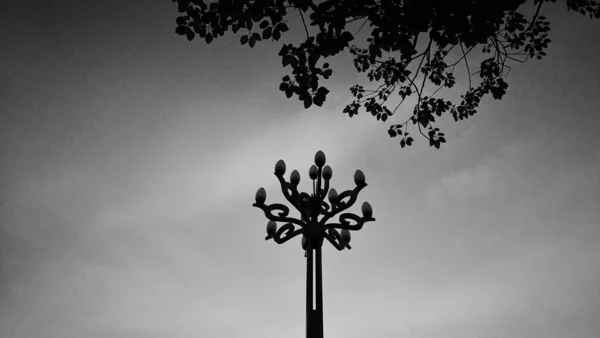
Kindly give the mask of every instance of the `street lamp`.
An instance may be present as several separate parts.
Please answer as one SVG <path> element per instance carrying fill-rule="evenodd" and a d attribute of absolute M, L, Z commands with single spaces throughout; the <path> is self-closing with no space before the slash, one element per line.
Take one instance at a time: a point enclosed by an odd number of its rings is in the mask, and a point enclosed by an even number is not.
<path fill-rule="evenodd" d="M 330 219 L 351 207 L 356 201 L 359 192 L 367 186 L 363 172 L 357 169 L 354 175 L 355 188 L 338 194 L 336 190 L 329 187 L 329 182 L 332 176 L 332 168 L 325 164 L 326 160 L 325 155 L 322 151 L 318 151 L 315 156 L 314 164 L 309 168 L 309 176 L 312 181 L 313 191 L 311 195 L 304 192 L 298 192 L 297 188 L 300 181 L 300 176 L 297 170 L 292 171 L 289 183 L 283 177 L 286 171 L 286 164 L 282 159 L 276 163 L 274 173 L 280 183 L 283 194 L 288 201 L 301 215 L 300 220 L 289 216 L 289 208 L 285 205 L 277 203 L 266 205 L 266 192 L 264 188 L 258 189 L 253 206 L 261 209 L 269 220 L 266 227 L 267 235 L 265 240 L 273 239 L 276 243 L 281 244 L 302 233 L 301 243 L 307 258 L 306 326 L 306 338 L 323 338 L 322 264 L 322 243 L 326 238 L 337 250 L 350 249 L 351 231 L 361 230 L 365 222 L 376 220 L 372 217 L 373 211 L 371 206 L 367 201 L 362 204 L 362 217 L 351 213 L 341 213 L 338 223 L 327 223 Z M 313 304 L 313 258 L 314 256 L 315 297 L 317 304 Z M 285 223 L 277 229 L 277 222 Z M 329 204 L 324 201 L 327 196 Z"/>

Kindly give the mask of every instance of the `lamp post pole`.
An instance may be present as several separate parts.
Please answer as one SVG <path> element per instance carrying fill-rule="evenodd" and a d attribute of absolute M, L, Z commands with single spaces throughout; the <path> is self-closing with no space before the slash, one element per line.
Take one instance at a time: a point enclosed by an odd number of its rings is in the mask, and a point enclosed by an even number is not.
<path fill-rule="evenodd" d="M 307 291 L 306 296 L 307 300 L 306 309 L 306 338 L 323 338 L 323 310 L 322 287 L 322 268 L 321 251 L 322 247 L 316 236 L 309 239 L 307 246 Z M 314 271 L 313 268 L 313 250 L 314 252 Z M 314 294 L 315 304 L 313 304 L 313 292 Z M 313 280 L 315 288 L 313 291 Z"/>
<path fill-rule="evenodd" d="M 364 202 L 362 206 L 362 217 L 351 213 L 341 213 L 349 208 L 356 202 L 358 193 L 367 186 L 363 172 L 357 169 L 354 175 L 356 187 L 351 190 L 347 190 L 338 195 L 337 191 L 329 186 L 329 182 L 332 176 L 332 170 L 329 166 L 325 166 L 325 155 L 322 151 L 318 151 L 315 156 L 315 164 L 310 167 L 309 176 L 312 181 L 313 191 L 311 195 L 298 191 L 297 187 L 300 181 L 300 176 L 297 170 L 292 171 L 289 183 L 283 177 L 286 170 L 285 161 L 279 160 L 276 164 L 274 173 L 280 183 L 283 194 L 289 202 L 300 214 L 300 219 L 289 217 L 289 208 L 282 204 L 277 203 L 266 205 L 266 191 L 261 187 L 257 192 L 253 206 L 261 209 L 269 220 L 267 224 L 267 236 L 265 240 L 273 239 L 276 243 L 281 244 L 302 233 L 302 247 L 305 251 L 307 262 L 306 309 L 306 338 L 323 338 L 323 303 L 322 280 L 322 245 L 325 238 L 338 250 L 351 249 L 349 243 L 351 238 L 350 231 L 360 230 L 367 221 L 374 221 L 372 208 L 368 202 Z M 338 223 L 326 223 L 332 218 L 340 214 Z M 285 223 L 281 227 L 277 228 L 277 222 Z M 324 201 L 327 195 L 330 204 Z M 278 214 L 273 213 L 278 210 Z"/>

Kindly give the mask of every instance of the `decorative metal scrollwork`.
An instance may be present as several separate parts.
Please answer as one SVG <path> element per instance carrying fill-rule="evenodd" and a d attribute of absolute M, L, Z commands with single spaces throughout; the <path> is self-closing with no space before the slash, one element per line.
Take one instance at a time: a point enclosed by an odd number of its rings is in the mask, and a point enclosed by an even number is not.
<path fill-rule="evenodd" d="M 365 222 L 376 220 L 373 217 L 369 218 L 361 217 L 357 215 L 349 213 L 344 213 L 339 216 L 339 223 L 329 223 L 324 226 L 329 229 L 333 229 L 333 228 L 342 230 L 345 229 L 353 231 L 361 230 Z M 356 223 L 352 224 L 347 220 L 351 220 Z"/>
<path fill-rule="evenodd" d="M 320 221 L 323 226 L 329 219 L 333 217 L 337 214 L 350 208 L 356 201 L 359 193 L 366 185 L 365 183 L 363 186 L 358 186 L 351 190 L 347 190 L 340 194 L 334 199 L 331 202 L 332 209 L 323 213 L 324 215 L 323 219 Z M 349 200 L 346 202 L 342 201 L 349 196 Z"/>
<path fill-rule="evenodd" d="M 279 244 L 281 244 L 300 234 L 302 234 L 303 230 L 304 229 L 300 228 L 296 229 L 293 223 L 286 223 L 277 230 L 273 236 L 274 241 Z"/>
<path fill-rule="evenodd" d="M 299 225 L 299 226 L 304 227 L 305 223 L 297 219 L 291 217 L 287 217 L 289 214 L 289 208 L 282 204 L 276 203 L 269 205 L 254 203 L 253 206 L 262 209 L 267 219 L 278 222 L 287 222 Z M 274 215 L 273 212 L 275 210 L 280 210 L 279 215 Z"/>
<path fill-rule="evenodd" d="M 307 193 L 298 191 L 297 187 L 300 181 L 300 175 L 295 169 L 290 176 L 290 183 L 283 178 L 286 170 L 285 162 L 281 160 L 276 163 L 274 173 L 279 181 L 283 195 L 286 199 L 300 214 L 300 220 L 289 216 L 290 209 L 286 205 L 275 203 L 268 205 L 264 203 L 266 199 L 266 191 L 262 188 L 257 192 L 256 201 L 253 206 L 261 209 L 271 222 L 267 225 L 267 240 L 272 238 L 276 243 L 281 244 L 301 234 L 314 237 L 321 243 L 325 237 L 337 250 L 350 249 L 350 231 L 360 230 L 366 222 L 375 221 L 372 215 L 372 209 L 368 203 L 363 203 L 363 217 L 350 213 L 341 213 L 351 207 L 356 202 L 359 192 L 367 186 L 364 175 L 360 170 L 355 171 L 354 180 L 356 185 L 354 189 L 345 191 L 338 195 L 334 188 L 329 195 L 330 204 L 324 201 L 330 190 L 330 180 L 332 176 L 332 171 L 330 167 L 325 165 L 325 156 L 320 150 L 315 156 L 315 163 L 308 172 L 312 181 L 313 191 L 311 195 Z M 338 223 L 326 223 L 330 219 L 340 213 Z M 285 224 L 277 228 L 277 222 Z"/>
<path fill-rule="evenodd" d="M 351 250 L 351 246 L 348 243 L 343 240 L 340 233 L 336 230 L 332 228 L 330 228 L 325 234 L 325 238 L 337 249 L 340 251 L 346 248 Z"/>

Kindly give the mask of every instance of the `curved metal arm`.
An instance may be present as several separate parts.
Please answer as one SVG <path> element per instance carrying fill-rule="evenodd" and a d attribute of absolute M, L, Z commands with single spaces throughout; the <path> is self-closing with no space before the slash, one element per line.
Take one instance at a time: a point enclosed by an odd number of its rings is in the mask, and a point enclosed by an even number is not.
<path fill-rule="evenodd" d="M 282 244 L 303 232 L 303 228 L 297 229 L 295 229 L 295 226 L 291 223 L 286 223 L 278 229 L 272 237 L 277 244 Z M 267 238 L 267 240 L 271 238 L 269 235 Z M 285 235 L 283 235 L 284 233 L 285 231 Z"/>
<path fill-rule="evenodd" d="M 297 190 L 295 186 L 285 180 L 282 175 L 275 174 L 280 183 L 281 189 L 283 194 L 290 204 L 294 206 L 301 214 L 303 213 L 302 206 L 300 205 L 298 196 L 300 195 Z M 290 189 L 292 192 L 292 194 L 289 193 Z"/>
<path fill-rule="evenodd" d="M 290 217 L 286 217 L 289 213 L 289 208 L 283 204 L 275 203 L 270 205 L 260 204 L 254 203 L 253 206 L 261 209 L 264 213 L 266 217 L 270 220 L 278 222 L 286 222 L 296 224 L 304 228 L 305 223 L 297 219 Z M 281 210 L 278 216 L 273 214 L 273 210 Z"/>
<path fill-rule="evenodd" d="M 359 193 L 363 188 L 367 186 L 366 182 L 364 185 L 358 186 L 351 190 L 347 190 L 342 193 L 336 197 L 333 201 L 331 201 L 332 206 L 332 210 L 328 212 L 324 212 L 324 217 L 320 220 L 321 225 L 325 225 L 326 221 L 337 214 L 341 212 L 346 210 L 353 205 L 356 201 Z M 350 198 L 348 202 L 342 202 L 342 200 L 349 196 Z"/>
<path fill-rule="evenodd" d="M 329 190 L 329 180 L 327 179 L 325 180 L 324 181 L 324 188 L 320 190 L 320 193 L 318 197 L 321 200 L 325 199 L 326 196 Z"/>
<path fill-rule="evenodd" d="M 322 200 L 321 203 L 321 212 L 319 213 L 324 214 L 329 211 L 330 207 L 328 203 Z"/>
<path fill-rule="evenodd" d="M 345 248 L 351 249 L 350 245 L 348 243 L 344 243 L 341 238 L 341 236 L 337 230 L 333 229 L 329 229 L 328 234 L 327 231 L 324 235 L 324 236 L 334 247 L 340 251 L 341 251 Z"/>
<path fill-rule="evenodd" d="M 304 208 L 305 207 L 306 207 L 308 202 L 311 198 L 311 195 L 307 194 L 309 193 L 302 192 L 298 194 L 299 200 L 299 205 Z"/>
<path fill-rule="evenodd" d="M 345 229 L 349 230 L 354 231 L 360 230 L 366 222 L 371 221 L 375 221 L 375 218 L 371 217 L 369 218 L 361 217 L 357 215 L 350 213 L 345 213 L 340 215 L 339 219 L 340 223 L 331 223 L 324 225 L 329 229 L 338 229 L 342 230 Z M 351 224 L 347 219 L 353 220 L 357 224 Z"/>

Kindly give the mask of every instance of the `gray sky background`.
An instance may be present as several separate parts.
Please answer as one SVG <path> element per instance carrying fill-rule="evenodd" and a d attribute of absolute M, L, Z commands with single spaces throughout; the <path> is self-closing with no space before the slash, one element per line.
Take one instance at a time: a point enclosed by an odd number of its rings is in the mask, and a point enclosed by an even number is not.
<path fill-rule="evenodd" d="M 284 71 L 277 53 L 280 44 L 259 44 L 253 49 L 242 47 L 231 33 L 209 45 L 174 35 L 176 6 L 169 1 L 56 1 L 2 2 L 0 40 L 0 162 L 0 338 L 87 338 L 294 337 L 304 337 L 305 260 L 299 238 L 280 246 L 264 241 L 266 220 L 260 210 L 251 207 L 257 187 L 266 187 L 269 201 L 283 201 L 272 166 L 281 158 L 304 177 L 301 186 L 308 191 L 308 169 L 317 150 L 323 149 L 334 172 L 332 184 L 338 191 L 353 188 L 353 170 L 362 168 L 369 184 L 358 200 L 372 203 L 377 220 L 352 235 L 353 250 L 340 252 L 327 245 L 324 250 L 324 313 L 326 337 L 593 338 L 600 332 L 600 263 L 598 112 L 600 104 L 600 23 L 566 11 L 560 5 L 548 6 L 544 13 L 552 22 L 552 40 L 547 59 L 514 66 L 509 78 L 510 90 L 503 101 L 485 100 L 475 118 L 462 123 L 442 122 L 449 144 L 437 151 L 418 138 L 414 148 L 404 149 L 386 135 L 387 126 L 364 113 L 351 119 L 340 112 L 350 98 L 349 87 L 360 80 L 347 57 L 334 58 L 334 78 L 327 83 L 332 92 L 323 108 L 304 110 L 298 100 L 287 100 L 277 88 Z M 302 36 L 286 35 L 290 42 Z"/>

